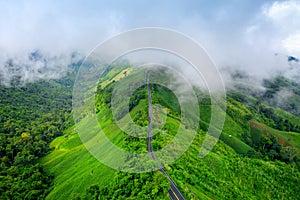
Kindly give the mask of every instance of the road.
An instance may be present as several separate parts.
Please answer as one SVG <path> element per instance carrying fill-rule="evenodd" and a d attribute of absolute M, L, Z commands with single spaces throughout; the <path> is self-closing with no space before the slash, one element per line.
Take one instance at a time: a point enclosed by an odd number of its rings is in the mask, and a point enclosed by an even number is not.
<path fill-rule="evenodd" d="M 157 160 L 153 152 L 152 147 L 151 140 L 152 142 L 152 127 L 153 119 L 151 97 L 151 90 L 150 85 L 148 79 L 147 80 L 148 96 L 148 111 L 149 115 L 148 122 L 148 137 L 147 146 L 149 155 L 153 160 L 157 161 Z"/>
<path fill-rule="evenodd" d="M 147 77 L 147 81 L 148 99 L 148 111 L 149 115 L 148 122 L 148 135 L 147 146 L 149 155 L 153 160 L 158 162 L 156 158 L 154 153 L 153 153 L 151 141 L 152 141 L 152 129 L 153 117 L 152 106 L 151 93 L 151 89 L 149 81 L 149 77 Z M 160 163 L 159 162 L 160 167 L 159 171 L 169 180 L 170 184 L 170 189 L 168 192 L 169 195 L 172 200 L 185 200 L 185 199 L 179 190 L 174 182 L 165 171 Z"/>

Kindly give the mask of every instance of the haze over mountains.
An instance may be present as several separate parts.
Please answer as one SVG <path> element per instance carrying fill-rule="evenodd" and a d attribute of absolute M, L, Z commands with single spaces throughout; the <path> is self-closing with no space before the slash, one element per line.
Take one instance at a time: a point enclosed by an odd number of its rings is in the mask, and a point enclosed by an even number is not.
<path fill-rule="evenodd" d="M 28 60 L 28 54 L 37 50 L 43 53 L 48 60 L 49 64 L 46 68 L 52 72 L 54 65 L 59 66 L 57 72 L 62 72 L 68 63 L 69 55 L 76 51 L 81 52 L 84 57 L 98 44 L 109 37 L 132 28 L 155 26 L 173 29 L 181 32 L 193 38 L 206 49 L 208 53 L 219 68 L 230 67 L 245 71 L 258 77 L 264 77 L 288 71 L 290 77 L 300 72 L 297 69 L 289 70 L 290 66 L 286 62 L 285 56 L 274 56 L 275 53 L 299 57 L 300 53 L 299 35 L 300 27 L 298 20 L 300 16 L 300 3 L 294 0 L 286 1 L 255 1 L 255 4 L 251 1 L 238 2 L 234 1 L 213 3 L 205 3 L 197 1 L 192 1 L 187 4 L 179 1 L 166 1 L 143 2 L 135 1 L 125 5 L 119 1 L 102 1 L 96 2 L 92 5 L 82 1 L 76 3 L 69 1 L 60 2 L 44 1 L 43 3 L 33 0 L 17 3 L 2 1 L 0 5 L 0 24 L 1 28 L 0 47 L 0 71 L 4 74 L 7 70 L 5 66 L 7 60 L 12 59 L 18 66 L 22 63 L 34 65 L 30 70 L 34 73 L 42 68 L 43 62 L 34 63 Z M 25 79 L 36 79 L 24 70 L 19 70 L 24 72 Z M 5 78 L 10 76 L 5 73 Z M 53 57 L 57 60 L 55 64 Z"/>
<path fill-rule="evenodd" d="M 58 79 L 64 77 L 68 72 L 72 72 L 74 69 L 74 65 L 76 65 L 78 69 L 84 57 L 77 52 L 74 52 L 70 54 L 55 55 L 43 54 L 41 50 L 36 50 L 18 57 L 14 57 L 8 58 L 1 63 L 0 72 L 0 81 L 2 85 L 9 86 L 24 86 L 28 83 L 31 83 L 42 80 Z"/>
<path fill-rule="evenodd" d="M 300 2 L 295 0 L 278 1 L 260 0 L 238 1 L 234 0 L 213 2 L 196 0 L 188 1 L 143 1 L 135 0 L 125 3 L 121 0 L 83 1 L 22 0 L 18 1 L 0 1 L 0 181 L 0 199 L 72 199 L 76 200 L 107 199 L 169 199 L 168 194 L 175 195 L 174 184 L 186 199 L 299 199 L 300 171 Z M 223 79 L 227 95 L 220 101 L 223 105 L 215 105 L 203 80 L 203 84 L 186 63 L 180 56 L 168 57 L 166 52 L 158 51 L 147 54 L 147 50 L 135 51 L 131 54 L 122 56 L 104 70 L 100 79 L 89 70 L 108 66 L 102 60 L 82 66 L 88 73 L 84 82 L 76 81 L 81 65 L 97 45 L 116 34 L 132 29 L 154 26 L 178 31 L 200 44 L 216 65 Z M 224 124 L 221 128 L 213 126 L 211 130 L 220 130 L 220 135 L 209 135 L 213 114 L 224 116 Z M 216 142 L 206 156 L 198 156 L 207 136 Z M 161 59 L 181 72 L 176 74 L 152 63 L 153 58 Z M 157 157 L 163 165 L 163 170 L 151 170 L 157 159 L 148 159 L 148 154 Z M 182 77 L 187 77 L 194 91 L 188 94 Z M 195 132 L 192 143 L 184 149 L 181 143 Z M 148 169 L 148 173 L 130 173 L 136 166 Z M 177 159 L 166 163 L 177 151 L 182 152 Z M 182 98 L 188 109 L 184 111 L 176 93 Z M 146 81 L 146 73 L 140 73 L 146 65 L 150 75 Z M 95 75 L 96 85 L 90 84 L 91 74 Z M 194 108 L 190 106 L 191 95 L 195 95 Z M 181 136 L 177 143 L 172 142 L 179 131 Z M 144 160 L 136 159 L 139 154 L 146 155 Z M 168 180 L 168 176 L 174 181 L 173 190 Z M 165 86 L 150 80 L 162 80 Z M 83 90 L 76 90 L 76 84 L 83 86 Z M 118 154 L 120 149 L 131 154 Z M 101 130 L 97 133 L 96 125 L 101 125 Z M 148 132 L 148 137 L 136 137 Z M 86 135 L 85 141 L 82 136 L 82 129 Z M 73 102 L 79 92 L 78 101 Z M 121 48 L 119 42 L 114 48 Z M 108 163 L 117 165 L 114 169 Z M 175 43 L 180 47 L 185 44 Z M 112 47 L 108 52 L 116 50 Z M 199 106 L 199 113 L 195 112 Z"/>

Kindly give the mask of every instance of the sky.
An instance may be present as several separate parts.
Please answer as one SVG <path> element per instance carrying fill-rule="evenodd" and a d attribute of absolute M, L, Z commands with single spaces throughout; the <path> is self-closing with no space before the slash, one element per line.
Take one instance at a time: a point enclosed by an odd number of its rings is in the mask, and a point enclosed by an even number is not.
<path fill-rule="evenodd" d="M 121 32 L 135 28 L 148 27 L 160 27 L 173 29 L 193 38 L 204 47 L 210 56 L 219 67 L 233 66 L 243 69 L 251 73 L 257 73 L 266 74 L 270 71 L 275 71 L 287 66 L 283 66 L 278 57 L 287 55 L 300 56 L 300 1 L 289 0 L 285 1 L 251 0 L 206 1 L 202 0 L 179 1 L 173 0 L 136 0 L 102 1 L 94 0 L 90 1 L 82 0 L 75 1 L 69 0 L 20 0 L 12 1 L 0 0 L 0 58 L 15 57 L 34 50 L 39 49 L 51 55 L 56 55 L 74 51 L 79 51 L 86 54 L 103 41 Z M 273 55 L 279 53 L 277 57 Z"/>

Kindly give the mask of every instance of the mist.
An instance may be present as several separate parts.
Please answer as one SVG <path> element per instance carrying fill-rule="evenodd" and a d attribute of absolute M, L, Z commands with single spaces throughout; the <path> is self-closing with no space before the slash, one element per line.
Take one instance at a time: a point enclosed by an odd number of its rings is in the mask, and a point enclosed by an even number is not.
<path fill-rule="evenodd" d="M 27 83 L 31 83 L 42 80 L 57 79 L 64 77 L 68 72 L 75 71 L 75 66 L 82 62 L 83 57 L 80 53 L 76 52 L 69 54 L 61 54 L 58 56 L 43 52 L 39 50 L 36 50 L 31 52 L 18 55 L 14 57 L 10 57 L 2 58 L 1 62 L 0 75 L 0 82 L 2 85 L 10 87 L 10 86 L 19 87 L 25 86 Z"/>
<path fill-rule="evenodd" d="M 245 1 L 239 2 L 235 1 L 217 2 L 191 1 L 187 2 L 181 1 L 132 1 L 126 4 L 121 1 L 96 1 L 88 3 L 82 0 L 74 2 L 69 0 L 65 1 L 49 1 L 24 0 L 16 2 L 0 1 L 0 77 L 1 83 L 7 85 L 17 76 L 22 84 L 43 79 L 59 78 L 65 74 L 71 61 L 70 56 L 73 52 L 82 52 L 82 56 L 87 56 L 99 43 L 119 33 L 133 28 L 148 27 L 162 27 L 176 30 L 192 38 L 203 47 L 220 70 L 224 72 L 235 71 L 241 71 L 248 75 L 256 83 L 260 83 L 262 79 L 274 77 L 279 74 L 284 75 L 295 80 L 299 77 L 299 64 L 287 62 L 287 55 L 300 57 L 300 26 L 299 22 L 300 16 L 300 1 Z M 43 60 L 30 60 L 30 54 L 37 50 L 43 53 Z M 225 84 L 232 82 L 231 76 L 223 74 Z M 15 66 L 13 70 L 11 66 Z"/>

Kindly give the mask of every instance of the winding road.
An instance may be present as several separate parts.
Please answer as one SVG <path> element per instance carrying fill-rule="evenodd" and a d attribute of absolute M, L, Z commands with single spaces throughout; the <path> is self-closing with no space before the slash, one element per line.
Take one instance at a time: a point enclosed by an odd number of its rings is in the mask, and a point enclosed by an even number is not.
<path fill-rule="evenodd" d="M 149 155 L 153 160 L 158 162 L 158 160 L 156 158 L 154 153 L 153 153 L 151 141 L 152 141 L 152 128 L 153 118 L 151 94 L 151 89 L 149 81 L 149 77 L 147 77 L 147 81 L 148 99 L 148 107 L 149 119 L 148 128 L 148 135 L 147 146 Z M 159 171 L 169 180 L 170 184 L 170 188 L 168 192 L 169 195 L 172 200 L 185 200 L 184 196 L 181 193 L 177 187 L 174 182 L 165 171 L 160 163 L 157 163 L 161 166 L 160 167 Z"/>

